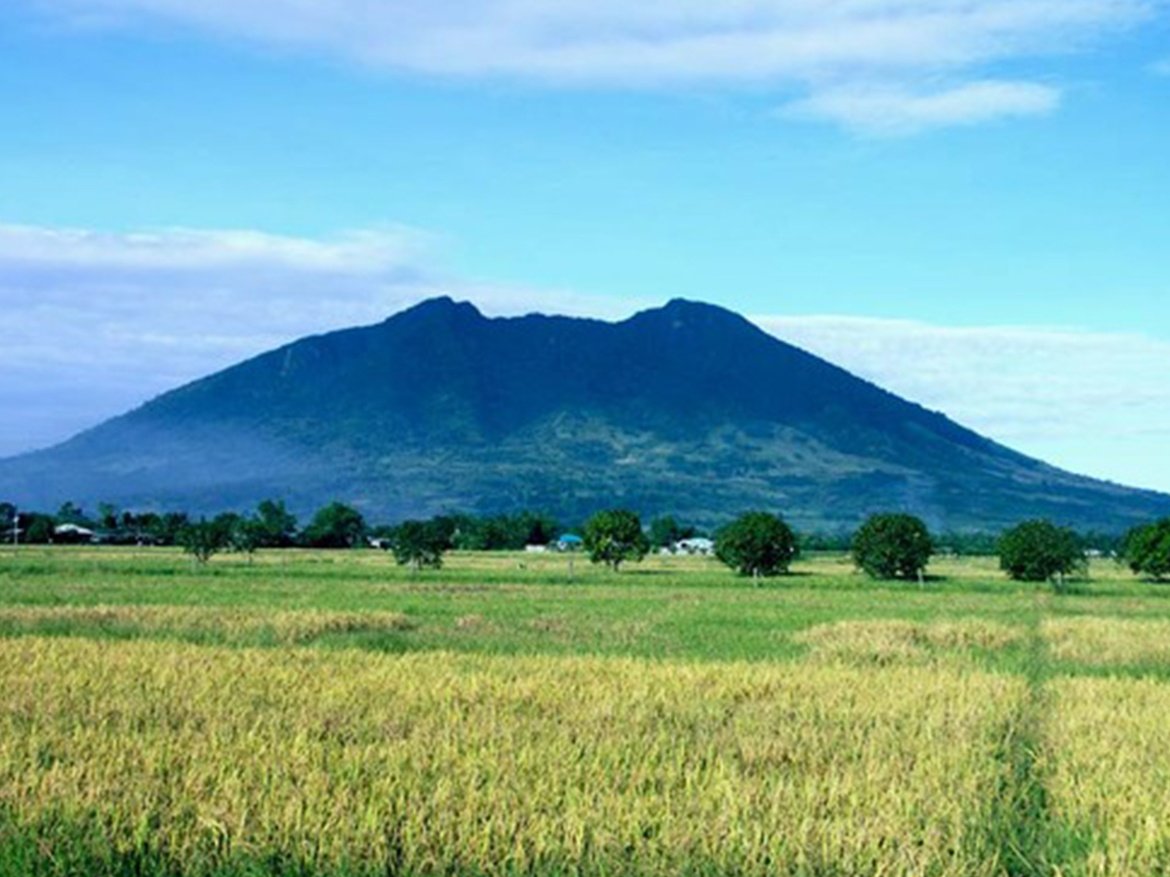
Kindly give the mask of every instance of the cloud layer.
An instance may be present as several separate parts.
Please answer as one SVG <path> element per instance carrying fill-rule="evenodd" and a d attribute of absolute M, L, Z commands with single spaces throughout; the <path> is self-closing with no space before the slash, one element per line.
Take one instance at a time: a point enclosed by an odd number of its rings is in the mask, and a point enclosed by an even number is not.
<path fill-rule="evenodd" d="M 475 301 L 486 313 L 501 315 L 535 311 L 620 318 L 647 304 L 477 282 L 452 277 L 442 270 L 434 241 L 409 228 L 354 232 L 319 240 L 237 231 L 166 230 L 135 234 L 107 234 L 76 230 L 0 225 L 0 348 L 7 354 L 0 375 L 0 456 L 51 444 L 174 387 L 304 335 L 375 322 L 426 297 L 442 293 Z M 1170 469 L 1163 450 L 1170 442 L 1170 386 L 1163 379 L 1170 343 L 1140 336 L 1033 327 L 948 328 L 913 322 L 856 318 L 762 316 L 755 321 L 770 332 L 1012 446 L 1071 469 L 1124 482 L 1170 490 Z"/>
<path fill-rule="evenodd" d="M 1170 385 L 1164 380 L 1164 364 L 1170 361 L 1170 342 L 1140 335 L 1045 327 L 944 327 L 917 322 L 834 316 L 814 317 L 756 317 L 756 322 L 773 334 L 836 363 L 873 382 L 937 411 L 1016 449 L 1077 472 L 1170 492 L 1170 464 L 1164 463 L 1164 448 L 1170 445 Z"/>
<path fill-rule="evenodd" d="M 640 4 L 617 0 L 469 0 L 459 3 L 435 3 L 430 0 L 88 0 L 40 0 L 44 6 L 79 23 L 117 25 L 159 22 L 344 58 L 375 67 L 441 77 L 492 77 L 564 86 L 638 87 L 763 85 L 806 95 L 794 100 L 793 111 L 871 130 L 880 107 L 893 105 L 895 116 L 909 121 L 884 132 L 1048 111 L 1058 100 L 1052 86 L 986 77 L 987 66 L 1046 57 L 1084 49 L 1109 33 L 1144 21 L 1165 5 L 1165 0 L 723 0 L 714 3 L 691 0 Z"/>
<path fill-rule="evenodd" d="M 54 443 L 169 389 L 305 335 L 376 322 L 426 297 L 448 293 L 474 299 L 489 313 L 508 314 L 535 308 L 573 313 L 625 314 L 629 306 L 557 292 L 555 304 L 522 287 L 454 281 L 437 268 L 433 241 L 419 232 L 400 228 L 353 232 L 317 240 L 234 230 L 201 231 L 177 229 L 128 234 L 0 225 L 0 348 L 6 355 L 0 374 L 0 456 Z"/>

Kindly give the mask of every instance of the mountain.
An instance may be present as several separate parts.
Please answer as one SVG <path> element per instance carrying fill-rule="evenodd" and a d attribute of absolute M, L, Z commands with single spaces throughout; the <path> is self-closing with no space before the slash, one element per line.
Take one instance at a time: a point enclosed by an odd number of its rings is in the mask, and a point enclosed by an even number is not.
<path fill-rule="evenodd" d="M 0 461 L 0 497 L 27 507 L 52 509 L 68 499 L 92 508 L 101 500 L 132 508 L 185 509 L 195 513 L 250 508 L 266 497 L 283 498 L 302 515 L 334 499 L 349 502 L 378 522 L 450 511 L 545 510 L 573 522 L 599 508 L 620 505 L 708 526 L 749 508 L 776 509 L 801 528 L 849 529 L 871 510 L 902 509 L 922 515 L 934 528 L 991 529 L 1036 515 L 1086 528 L 1119 529 L 1170 511 L 1170 497 L 1077 476 L 1028 458 L 771 336 L 731 311 L 679 299 L 619 323 L 541 315 L 487 319 L 471 305 L 442 298 L 421 303 L 376 325 L 305 338 L 175 390 L 51 449 Z"/>

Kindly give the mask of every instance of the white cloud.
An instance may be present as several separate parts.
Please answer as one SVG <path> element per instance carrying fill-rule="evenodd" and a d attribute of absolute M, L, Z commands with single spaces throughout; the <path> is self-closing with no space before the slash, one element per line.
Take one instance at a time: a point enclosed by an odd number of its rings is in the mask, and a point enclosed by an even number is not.
<path fill-rule="evenodd" d="M 305 335 L 376 322 L 424 298 L 444 294 L 475 300 L 487 313 L 510 314 L 537 308 L 572 313 L 626 314 L 637 305 L 503 285 L 463 281 L 444 275 L 428 236 L 405 228 L 352 232 L 321 240 L 240 231 L 176 229 L 127 234 L 0 225 L 0 394 L 0 456 L 54 443 L 169 389 Z"/>
<path fill-rule="evenodd" d="M 915 106 L 900 111 L 918 116 L 917 126 L 1034 112 L 1037 103 L 1053 104 L 1052 90 L 1022 93 L 1023 83 L 1002 83 L 994 95 L 979 71 L 988 64 L 1046 57 L 1084 49 L 1111 32 L 1143 22 L 1165 7 L 1167 0 L 720 0 L 674 0 L 668 3 L 631 3 L 626 0 L 467 0 L 456 4 L 427 0 L 95 0 L 40 0 L 48 10 L 90 24 L 159 22 L 349 59 L 374 67 L 448 77 L 491 77 L 570 86 L 762 85 L 807 93 L 813 115 L 851 122 L 851 116 L 831 107 L 874 83 L 918 97 Z M 951 84 L 933 97 L 923 95 L 924 85 L 943 76 Z"/>
<path fill-rule="evenodd" d="M 1170 463 L 1164 451 L 1170 444 L 1170 385 L 1165 380 L 1165 364 L 1170 361 L 1170 342 L 1136 334 L 1110 333 L 1055 327 L 944 327 L 917 322 L 833 316 L 813 317 L 763 316 L 754 321 L 774 335 L 806 349 L 904 397 L 943 412 L 955 420 L 1009 446 L 1071 470 L 1124 483 L 1170 491 Z"/>
<path fill-rule="evenodd" d="M 471 281 L 445 273 L 433 238 L 408 228 L 361 231 L 315 239 L 237 231 L 170 230 L 125 234 L 0 225 L 0 455 L 53 443 L 174 387 L 304 335 L 375 322 L 426 297 L 443 293 L 472 300 L 487 314 L 517 314 L 532 311 L 621 318 L 647 303 Z M 1170 343 L 1142 336 L 1042 327 L 951 328 L 914 322 L 841 317 L 770 317 L 755 320 L 769 331 L 1013 447 L 1076 471 L 1170 491 L 1170 386 L 1164 378 Z"/>
<path fill-rule="evenodd" d="M 1060 93 L 1053 88 L 1028 82 L 980 81 L 933 93 L 912 93 L 896 86 L 848 87 L 823 91 L 789 105 L 782 110 L 783 115 L 826 119 L 868 134 L 878 136 L 904 136 L 931 128 L 982 123 L 999 118 L 1047 114 L 1059 105 Z"/>

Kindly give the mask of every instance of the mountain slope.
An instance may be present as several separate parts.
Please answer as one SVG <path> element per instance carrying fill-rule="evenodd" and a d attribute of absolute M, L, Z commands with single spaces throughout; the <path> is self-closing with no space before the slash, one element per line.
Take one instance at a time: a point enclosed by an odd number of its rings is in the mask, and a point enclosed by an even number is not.
<path fill-rule="evenodd" d="M 1016 453 L 766 334 L 739 316 L 713 306 L 677 300 L 619 323 L 534 315 L 511 319 L 486 319 L 471 304 L 430 300 L 376 325 L 303 339 L 178 389 L 49 450 L 0 462 L 0 497 L 47 509 L 65 500 L 210 511 L 249 506 L 266 496 L 283 497 L 302 514 L 335 498 L 353 503 L 378 520 L 456 510 L 484 512 L 538 507 L 572 520 L 604 506 L 624 503 L 649 515 L 667 512 L 708 525 L 751 507 L 775 508 L 802 527 L 850 528 L 868 511 L 897 507 L 921 514 L 935 527 L 991 528 L 1037 514 L 1085 527 L 1119 528 L 1170 510 L 1170 497 L 1073 476 Z"/>

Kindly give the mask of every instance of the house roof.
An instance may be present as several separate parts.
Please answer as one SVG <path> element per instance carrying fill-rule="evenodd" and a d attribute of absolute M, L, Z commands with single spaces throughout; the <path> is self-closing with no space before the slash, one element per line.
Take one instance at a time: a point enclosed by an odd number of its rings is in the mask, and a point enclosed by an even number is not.
<path fill-rule="evenodd" d="M 59 535 L 64 534 L 72 534 L 82 536 L 93 536 L 95 531 L 73 524 L 63 524 L 54 527 L 54 533 Z"/>

